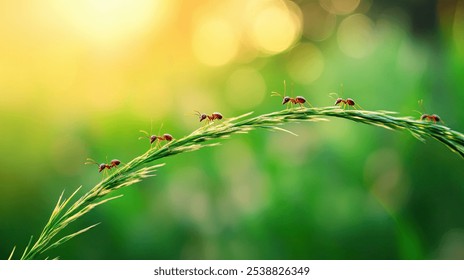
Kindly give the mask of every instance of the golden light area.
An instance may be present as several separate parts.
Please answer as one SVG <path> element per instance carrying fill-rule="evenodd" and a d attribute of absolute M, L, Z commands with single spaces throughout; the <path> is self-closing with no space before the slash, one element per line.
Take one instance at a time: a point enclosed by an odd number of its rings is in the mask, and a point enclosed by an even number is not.
<path fill-rule="evenodd" d="M 217 17 L 205 17 L 198 20 L 194 28 L 192 40 L 192 47 L 196 58 L 203 63 L 212 66 L 220 66 L 226 64 L 232 60 L 238 52 L 239 44 L 239 38 L 236 31 L 231 23 L 225 19 Z"/>
<path fill-rule="evenodd" d="M 227 82 L 226 89 L 226 99 L 230 104 L 232 106 L 238 109 L 244 109 L 248 110 L 256 107 L 262 102 L 265 96 L 266 91 L 266 87 L 264 79 L 260 73 L 253 68 L 247 68 L 249 67 L 239 69 L 232 73 Z"/>
<path fill-rule="evenodd" d="M 168 48 L 159 42 L 172 42 L 174 37 L 161 38 L 160 33 L 170 31 L 172 15 L 178 12 L 178 1 L 156 0 L 119 0 L 69 1 L 51 0 L 25 5 L 25 0 L 0 5 L 0 36 L 3 40 L 0 49 L 0 88 L 0 96 L 7 96 L 0 106 L 14 110 L 23 110 L 29 112 L 36 112 L 40 118 L 56 123 L 88 115 L 88 110 L 109 112 L 122 107 L 128 108 L 132 105 L 143 116 L 157 117 L 168 110 L 171 99 L 165 97 L 167 91 L 161 82 L 163 74 L 172 70 L 169 57 L 164 50 Z M 155 100 L 163 99 L 163 105 L 156 110 L 147 106 L 148 102 L 156 104 Z"/>
<path fill-rule="evenodd" d="M 366 56 L 371 53 L 375 46 L 375 42 L 374 25 L 370 19 L 364 15 L 360 14 L 355 14 L 348 17 L 342 21 L 339 27 L 337 35 L 337 39 L 339 47 L 345 54 L 351 57 L 356 58 L 361 58 Z"/>
<path fill-rule="evenodd" d="M 294 4 L 290 2 L 278 2 L 272 1 L 260 9 L 254 9 L 254 15 L 250 16 L 251 24 L 250 22 L 249 38 L 252 44 L 260 51 L 270 54 L 278 53 L 284 51 L 294 44 L 295 41 L 299 38 L 301 31 L 301 17 L 299 8 Z"/>
<path fill-rule="evenodd" d="M 166 16 L 168 1 L 158 0 L 75 0 L 67 1 L 53 0 L 55 8 L 62 17 L 63 23 L 71 26 L 74 32 L 88 41 L 102 45 L 107 45 L 119 43 L 141 33 L 146 31 L 159 21 L 162 17 Z"/>
<path fill-rule="evenodd" d="M 153 80 L 145 83 L 144 87 L 132 91 L 129 98 L 123 100 L 126 106 L 130 107 L 133 113 L 143 119 L 161 119 L 168 114 L 169 114 L 171 109 L 174 105 L 174 101 L 171 95 L 170 89 L 168 85 L 158 80 Z"/>
<path fill-rule="evenodd" d="M 288 60 L 287 67 L 289 74 L 294 81 L 304 84 L 309 84 L 317 80 L 321 75 L 324 69 L 324 57 L 322 53 L 319 48 L 315 45 L 311 43 L 302 43 L 297 46 L 291 51 L 290 56 Z"/>
<path fill-rule="evenodd" d="M 321 6 L 328 11 L 333 14 L 340 14 L 338 15 L 348 14 L 352 13 L 359 5 L 360 4 L 360 0 L 321 0 L 319 1 Z"/>

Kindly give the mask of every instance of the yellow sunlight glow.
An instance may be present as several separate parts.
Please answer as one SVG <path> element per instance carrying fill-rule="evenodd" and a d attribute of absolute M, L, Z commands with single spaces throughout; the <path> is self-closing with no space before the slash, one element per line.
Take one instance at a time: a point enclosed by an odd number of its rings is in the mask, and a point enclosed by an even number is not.
<path fill-rule="evenodd" d="M 231 61 L 237 54 L 239 47 L 239 39 L 232 24 L 221 18 L 204 18 L 197 21 L 193 34 L 192 45 L 195 56 L 203 63 L 212 66 L 219 66 L 224 65 Z"/>
<path fill-rule="evenodd" d="M 251 24 L 250 39 L 257 49 L 270 54 L 278 53 L 286 50 L 298 39 L 301 31 L 301 20 L 294 10 L 299 8 L 294 6 L 286 5 L 279 2 L 271 2 L 261 8 L 256 10 Z"/>
<path fill-rule="evenodd" d="M 156 16 L 160 16 L 162 8 L 160 0 L 77 0 L 65 1 L 55 0 L 55 7 L 76 32 L 86 39 L 98 44 L 113 44 L 129 38 L 150 28 Z"/>

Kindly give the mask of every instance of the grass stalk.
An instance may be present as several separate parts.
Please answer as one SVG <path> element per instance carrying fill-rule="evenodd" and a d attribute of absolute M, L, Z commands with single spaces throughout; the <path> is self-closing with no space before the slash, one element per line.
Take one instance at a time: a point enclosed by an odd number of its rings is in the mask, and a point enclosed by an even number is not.
<path fill-rule="evenodd" d="M 211 140 L 228 137 L 233 134 L 240 133 L 247 133 L 252 130 L 260 128 L 277 131 L 291 132 L 280 127 L 287 123 L 314 121 L 326 121 L 328 117 L 342 118 L 357 122 L 373 125 L 392 130 L 407 130 L 417 139 L 424 141 L 427 136 L 436 139 L 464 158 L 464 135 L 445 126 L 431 122 L 416 120 L 411 117 L 397 117 L 395 112 L 356 110 L 345 110 L 338 107 L 324 107 L 320 108 L 307 108 L 289 109 L 251 117 L 252 112 L 233 118 L 226 119 L 221 122 L 210 123 L 201 127 L 185 137 L 174 140 L 159 148 L 153 147 L 143 154 L 136 157 L 103 180 L 71 204 L 71 202 L 78 192 L 81 186 L 67 198 L 63 200 L 64 191 L 60 196 L 56 205 L 37 240 L 32 245 L 32 236 L 20 259 L 33 259 L 53 248 L 61 245 L 72 238 L 87 231 L 98 224 L 92 225 L 56 240 L 57 235 L 69 225 L 76 220 L 96 207 L 123 195 L 114 196 L 113 192 L 121 188 L 130 186 L 148 177 L 154 176 L 154 172 L 164 164 L 148 165 L 151 163 L 162 158 L 186 152 L 195 151 L 202 148 L 219 145 L 219 142 L 211 142 Z M 14 248 L 10 255 L 11 259 L 14 253 Z"/>

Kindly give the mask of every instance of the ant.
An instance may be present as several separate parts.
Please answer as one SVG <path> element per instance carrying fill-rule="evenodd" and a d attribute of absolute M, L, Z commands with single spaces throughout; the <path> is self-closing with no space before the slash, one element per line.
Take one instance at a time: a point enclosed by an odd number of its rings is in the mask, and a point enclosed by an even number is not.
<path fill-rule="evenodd" d="M 354 100 L 350 98 L 345 99 L 338 97 L 340 98 L 337 98 L 335 103 L 334 106 L 339 105 L 337 104 L 343 103 L 344 108 L 346 105 L 354 107 L 355 105 L 355 104 Z"/>
<path fill-rule="evenodd" d="M 147 132 L 143 130 L 141 130 L 139 131 L 145 135 L 140 137 L 139 136 L 139 140 L 144 138 L 148 138 L 150 140 L 150 144 L 154 144 L 152 143 L 158 140 L 157 146 L 158 145 L 160 141 L 165 141 L 169 142 L 173 140 L 174 139 L 172 135 L 166 133 L 161 136 L 153 135 L 149 136 L 151 135 Z M 163 125 L 161 125 L 160 129 L 161 131 L 161 129 Z"/>
<path fill-rule="evenodd" d="M 299 104 L 300 108 L 304 107 L 304 105 L 303 104 L 307 102 L 305 98 L 301 96 L 296 96 L 295 98 L 288 96 L 286 96 L 286 82 L 284 79 L 284 95 L 279 94 L 281 93 L 276 92 L 272 92 L 271 96 L 278 96 L 283 97 L 282 104 L 282 105 L 287 104 L 287 108 L 289 103 L 291 105 L 293 106 L 293 104 Z M 312 106 L 309 102 L 307 103 L 311 106 Z"/>
<path fill-rule="evenodd" d="M 197 116 L 199 117 L 199 121 L 201 122 L 206 119 L 207 119 L 207 122 L 211 122 L 215 120 L 221 120 L 223 117 L 221 113 L 217 112 L 215 112 L 210 115 L 204 114 L 206 113 L 201 113 L 197 111 L 195 111 Z"/>
<path fill-rule="evenodd" d="M 338 97 L 335 102 L 334 105 L 335 106 L 339 105 L 339 103 L 341 108 L 343 103 L 343 108 L 344 110 L 346 106 L 350 106 L 354 108 L 355 109 L 357 109 L 358 106 L 361 109 L 363 109 L 360 105 L 355 103 L 355 102 L 352 98 L 348 98 L 344 99 L 340 97 Z M 333 95 L 338 96 L 338 94 L 336 93 L 330 93 L 329 95 L 334 98 Z M 341 91 L 343 91 L 343 83 L 341 86 Z"/>
<path fill-rule="evenodd" d="M 426 120 L 433 121 L 435 123 L 442 121 L 441 120 L 439 116 L 435 114 L 430 115 L 426 114 L 422 114 L 422 117 L 421 115 L 420 120 Z"/>
<path fill-rule="evenodd" d="M 105 169 L 109 169 L 108 170 L 112 168 L 116 168 L 121 162 L 120 160 L 116 159 L 111 160 L 111 161 L 109 164 L 105 163 L 98 164 L 96 161 L 90 158 L 87 158 L 87 162 L 86 160 L 85 164 L 97 164 L 95 165 L 99 166 L 99 173 Z"/>
<path fill-rule="evenodd" d="M 435 114 L 430 115 L 428 114 L 422 114 L 423 113 L 416 111 L 421 115 L 420 120 L 423 121 L 427 120 L 428 121 L 433 121 L 435 123 L 439 122 L 443 122 L 439 116 Z M 424 110 L 423 104 L 423 100 L 422 99 L 418 101 L 418 103 L 423 110 Z"/>
<path fill-rule="evenodd" d="M 146 136 L 142 136 L 138 138 L 140 139 L 145 138 L 149 138 L 150 140 L 150 144 L 157 140 L 162 141 L 168 141 L 168 142 L 173 140 L 173 139 L 172 135 L 166 133 L 161 136 L 151 135 L 150 137 L 149 134 L 145 131 L 141 130 L 139 131 L 147 135 Z"/>

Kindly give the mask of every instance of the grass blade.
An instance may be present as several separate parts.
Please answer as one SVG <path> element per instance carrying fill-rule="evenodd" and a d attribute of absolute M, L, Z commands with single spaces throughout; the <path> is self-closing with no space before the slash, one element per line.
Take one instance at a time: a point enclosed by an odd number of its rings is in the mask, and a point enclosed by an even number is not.
<path fill-rule="evenodd" d="M 60 245 L 72 238 L 91 229 L 98 224 L 93 225 L 61 238 L 53 242 L 54 237 L 71 223 L 97 206 L 121 196 L 107 197 L 113 192 L 121 188 L 130 186 L 144 179 L 155 175 L 155 171 L 165 164 L 160 164 L 144 167 L 144 165 L 166 157 L 173 156 L 181 153 L 195 151 L 207 147 L 218 146 L 220 142 L 205 143 L 212 140 L 226 138 L 234 134 L 240 134 L 247 133 L 252 130 L 261 128 L 284 132 L 297 135 L 279 126 L 289 123 L 327 121 L 328 117 L 340 118 L 392 130 L 407 130 L 417 139 L 423 141 L 426 136 L 436 139 L 464 158 L 464 135 L 445 126 L 429 122 L 414 119 L 410 117 L 398 117 L 396 112 L 357 110 L 345 110 L 338 107 L 331 106 L 318 108 L 314 107 L 306 108 L 289 109 L 251 117 L 252 112 L 246 113 L 239 116 L 226 119 L 222 122 L 213 122 L 199 128 L 183 138 L 175 139 L 168 144 L 158 148 L 151 148 L 146 152 L 130 161 L 95 186 L 91 190 L 84 194 L 71 205 L 68 205 L 82 187 L 77 188 L 64 202 L 62 193 L 49 219 L 37 241 L 31 248 L 32 236 L 23 254 L 21 259 L 32 259 L 38 254 Z M 12 251 L 10 258 L 14 255 Z"/>

